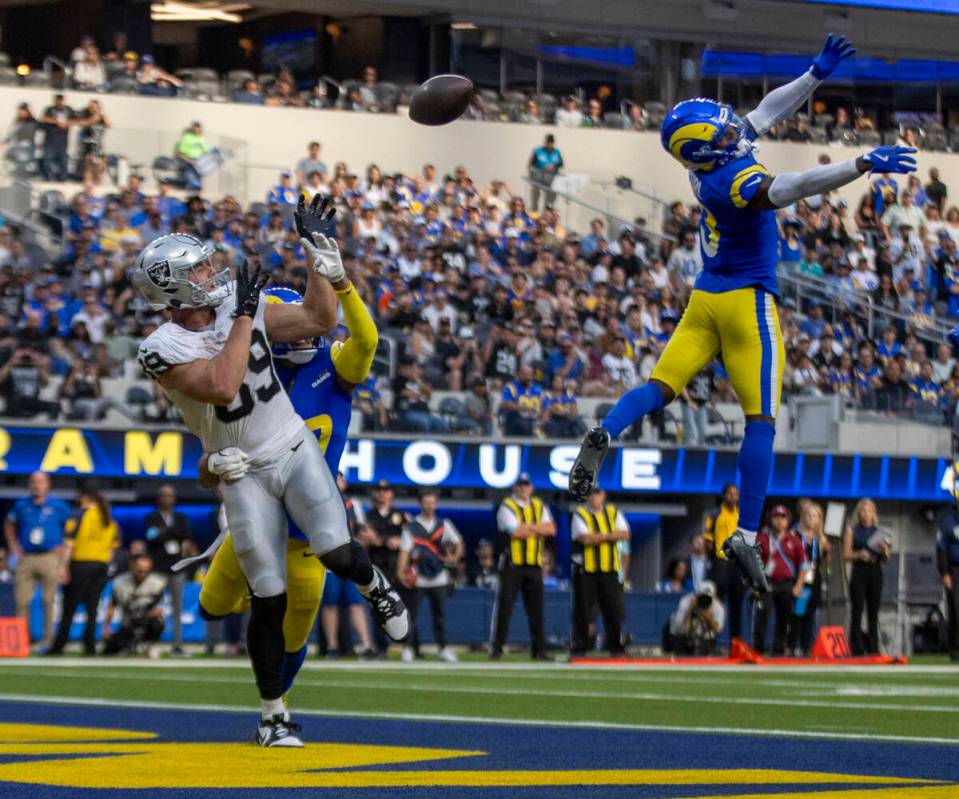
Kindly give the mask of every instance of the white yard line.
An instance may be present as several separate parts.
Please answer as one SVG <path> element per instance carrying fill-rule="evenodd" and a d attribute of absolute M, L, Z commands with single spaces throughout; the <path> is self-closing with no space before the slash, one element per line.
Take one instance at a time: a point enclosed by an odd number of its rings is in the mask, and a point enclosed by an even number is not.
<path fill-rule="evenodd" d="M 959 747 L 959 738 L 952 738 L 833 732 L 825 730 L 805 731 L 702 726 L 662 725 L 584 721 L 537 720 L 455 715 L 352 711 L 296 710 L 297 715 L 330 718 L 363 718 L 406 721 L 477 724 L 584 729 L 604 729 L 647 732 L 741 735 L 806 739 L 823 739 L 947 745 Z M 118 700 L 111 698 L 50 697 L 35 695 L 20 695 L 0 694 L 0 701 L 36 704 L 57 704 L 77 706 L 114 707 L 183 711 L 222 712 L 251 714 L 258 711 L 255 705 L 246 706 Z"/>
<path fill-rule="evenodd" d="M 331 688 L 355 688 L 360 690 L 478 695 L 527 696 L 540 696 L 552 698 L 588 699 L 729 705 L 800 707 L 924 713 L 959 714 L 959 705 L 939 706 L 896 703 L 850 702 L 804 700 L 792 698 L 779 699 L 767 697 L 688 696 L 627 691 L 598 691 L 551 689 L 539 690 L 526 688 L 465 686 L 452 686 L 403 682 L 370 682 L 365 680 L 325 682 L 301 678 L 296 683 L 298 687 Z M 104 679 L 202 684 L 251 685 L 251 678 L 241 677 L 183 675 L 165 674 L 159 675 L 127 674 L 105 671 L 99 675 Z M 30 676 L 59 676 L 62 671 L 41 669 L 33 669 Z"/>

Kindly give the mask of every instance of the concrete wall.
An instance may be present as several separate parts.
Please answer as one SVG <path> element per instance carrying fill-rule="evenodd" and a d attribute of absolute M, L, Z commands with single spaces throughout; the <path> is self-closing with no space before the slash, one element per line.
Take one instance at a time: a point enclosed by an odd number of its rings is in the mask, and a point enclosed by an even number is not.
<path fill-rule="evenodd" d="M 566 162 L 566 172 L 587 175 L 594 184 L 621 174 L 630 176 L 636 184 L 653 187 L 663 199 L 693 199 L 684 171 L 660 149 L 658 134 L 465 121 L 437 129 L 418 126 L 402 115 L 379 115 L 303 109 L 268 108 L 235 104 L 66 92 L 69 104 L 82 108 L 93 96 L 100 99 L 114 126 L 105 139 L 108 151 L 128 154 L 134 162 L 148 164 L 154 154 L 169 153 L 180 131 L 194 119 L 201 119 L 214 142 L 225 136 L 246 143 L 239 149 L 246 199 L 262 199 L 280 169 L 289 168 L 305 153 L 305 143 L 316 138 L 323 143 L 322 157 L 332 169 L 334 161 L 345 160 L 352 170 L 360 172 L 371 162 L 388 171 L 418 172 L 426 161 L 434 163 L 441 172 L 463 163 L 481 185 L 493 178 L 505 179 L 516 192 L 520 190 L 531 150 L 553 131 Z M 813 165 L 824 150 L 837 160 L 855 156 L 859 151 L 845 147 L 763 143 L 760 157 L 771 171 L 799 170 Z M 0 87 L 0 119 L 13 119 L 17 103 L 26 100 L 37 114 L 49 103 L 53 92 L 47 90 Z M 603 194 L 592 188 L 583 197 L 600 207 L 628 218 L 635 213 L 649 213 L 651 205 L 615 191 Z M 959 155 L 932 153 L 919 155 L 921 172 L 938 165 L 944 181 L 959 192 Z M 857 182 L 842 192 L 851 204 L 859 201 L 865 182 Z M 568 218 L 571 224 L 579 224 L 590 212 Z"/>

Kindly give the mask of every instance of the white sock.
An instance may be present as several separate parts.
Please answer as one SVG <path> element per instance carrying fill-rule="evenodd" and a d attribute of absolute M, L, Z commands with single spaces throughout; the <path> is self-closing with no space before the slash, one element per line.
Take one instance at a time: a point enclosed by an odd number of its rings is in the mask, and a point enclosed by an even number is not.
<path fill-rule="evenodd" d="M 740 532 L 748 545 L 753 546 L 755 545 L 757 534 L 755 531 L 748 531 L 742 528 L 738 528 L 738 532 Z"/>
<path fill-rule="evenodd" d="M 269 700 L 261 698 L 261 718 L 265 719 L 277 715 L 284 715 L 286 710 L 281 696 L 280 698 Z"/>

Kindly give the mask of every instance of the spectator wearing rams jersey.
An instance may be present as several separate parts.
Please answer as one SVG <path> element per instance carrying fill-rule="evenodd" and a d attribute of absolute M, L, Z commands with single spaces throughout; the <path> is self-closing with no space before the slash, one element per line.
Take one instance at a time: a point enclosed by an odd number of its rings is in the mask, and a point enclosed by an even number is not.
<path fill-rule="evenodd" d="M 543 392 L 542 387 L 533 380 L 533 369 L 529 366 L 521 366 L 517 374 L 517 379 L 506 384 L 502 391 L 502 397 L 499 409 L 502 419 L 504 433 L 509 436 L 522 436 L 529 437 L 533 435 L 540 412 Z"/>
<path fill-rule="evenodd" d="M 84 655 L 95 655 L 97 613 L 100 597 L 108 578 L 108 568 L 120 539 L 119 527 L 112 517 L 110 505 L 95 483 L 89 482 L 80 491 L 80 513 L 66 524 L 65 547 L 69 561 L 69 572 L 64 585 L 62 611 L 57 634 L 47 654 L 60 656 L 67 644 L 73 619 L 78 606 L 82 604 L 87 612 L 83 639 Z"/>
<path fill-rule="evenodd" d="M 590 623 L 594 616 L 597 604 L 603 619 L 606 647 L 612 657 L 623 654 L 622 627 L 625 616 L 624 586 L 620 580 L 620 559 L 619 542 L 631 539 L 630 528 L 623 514 L 614 504 L 606 502 L 606 493 L 596 485 L 585 504 L 576 509 L 571 519 L 571 534 L 573 542 L 572 567 L 573 599 L 573 622 L 571 651 L 574 656 L 583 655 L 591 649 Z"/>
<path fill-rule="evenodd" d="M 729 629 L 731 637 L 740 637 L 742 630 L 742 610 L 745 593 L 745 588 L 734 563 L 728 560 L 723 551 L 725 540 L 737 529 L 739 514 L 739 489 L 734 483 L 724 485 L 720 506 L 706 518 L 704 535 L 707 551 L 711 561 L 709 578 L 715 585 L 729 616 Z"/>
<path fill-rule="evenodd" d="M 541 426 L 546 435 L 551 438 L 577 438 L 585 433 L 585 425 L 578 415 L 575 381 L 566 381 L 558 374 L 553 376 L 549 390 L 544 392 L 542 396 L 542 407 Z"/>
<path fill-rule="evenodd" d="M 397 568 L 398 579 L 407 588 L 404 597 L 412 622 L 412 630 L 404 645 L 402 656 L 403 662 L 412 662 L 418 654 L 419 640 L 417 625 L 417 611 L 424 595 L 429 603 L 432 617 L 434 637 L 439 650 L 439 659 L 454 664 L 458 659 L 448 645 L 444 605 L 452 582 L 450 571 L 455 568 L 463 553 L 464 546 L 462 537 L 452 521 L 437 516 L 438 494 L 435 489 L 424 489 L 419 496 L 420 513 L 408 521 L 401 536 Z"/>
<path fill-rule="evenodd" d="M 761 532 L 757 538 L 770 584 L 770 592 L 759 597 L 756 604 L 756 614 L 754 630 L 754 649 L 764 653 L 766 633 L 770 610 L 775 611 L 775 623 L 772 654 L 776 656 L 785 654 L 789 624 L 792 617 L 794 602 L 803 589 L 806 570 L 806 552 L 801 538 L 789 529 L 791 515 L 784 505 L 775 505 L 770 512 L 770 529 Z"/>
<path fill-rule="evenodd" d="M 490 657 L 494 659 L 501 657 L 517 592 L 522 592 L 524 608 L 528 619 L 532 659 L 546 659 L 546 654 L 543 591 L 543 550 L 546 538 L 556 537 L 556 527 L 549 508 L 536 495 L 529 474 L 524 472 L 519 475 L 511 496 L 506 498 L 499 507 L 496 518 L 502 544 L 500 559 L 500 579 L 493 611 Z"/>

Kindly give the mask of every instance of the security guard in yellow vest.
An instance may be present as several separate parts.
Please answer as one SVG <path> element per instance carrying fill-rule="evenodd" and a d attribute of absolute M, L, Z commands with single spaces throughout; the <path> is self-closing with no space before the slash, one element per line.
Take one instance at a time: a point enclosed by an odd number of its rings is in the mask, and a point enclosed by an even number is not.
<path fill-rule="evenodd" d="M 724 486 L 719 507 L 706 517 L 704 535 L 707 551 L 711 561 L 709 578 L 716 585 L 718 596 L 726 607 L 729 620 L 729 629 L 731 637 L 741 637 L 742 617 L 742 610 L 746 592 L 746 588 L 735 564 L 728 560 L 723 552 L 723 546 L 726 540 L 738 528 L 739 512 L 739 491 L 735 483 L 729 483 Z"/>
<path fill-rule="evenodd" d="M 542 564 L 544 539 L 556 536 L 556 527 L 549 509 L 538 497 L 533 496 L 534 489 L 528 473 L 521 473 L 513 488 L 512 495 L 504 500 L 497 511 L 497 520 L 502 548 L 499 564 L 500 578 L 494 605 L 490 655 L 494 660 L 501 656 L 508 630 L 510 618 L 517 593 L 522 592 L 524 608 L 528 619 L 532 659 L 544 659 L 546 655 Z"/>
<path fill-rule="evenodd" d="M 632 538 L 627 520 L 614 504 L 606 502 L 606 493 L 597 485 L 592 491 L 585 505 L 578 507 L 573 514 L 571 522 L 571 533 L 573 545 L 572 564 L 573 603 L 572 655 L 583 655 L 591 648 L 589 627 L 597 602 L 603 619 L 606 647 L 612 656 L 622 655 L 624 651 L 622 643 L 622 626 L 625 616 L 624 588 L 620 578 L 620 559 L 619 542 Z"/>

